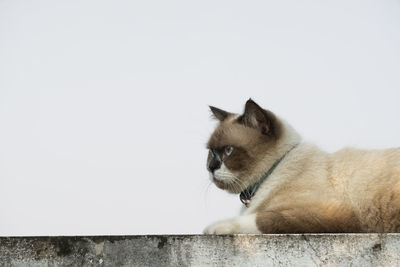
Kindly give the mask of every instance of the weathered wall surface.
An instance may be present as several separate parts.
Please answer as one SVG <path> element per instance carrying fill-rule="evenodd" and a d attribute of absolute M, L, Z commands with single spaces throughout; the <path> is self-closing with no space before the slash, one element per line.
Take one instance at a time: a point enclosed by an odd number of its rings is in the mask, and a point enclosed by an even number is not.
<path fill-rule="evenodd" d="M 215 236 L 194 235 L 136 236 L 40 237 L 0 237 L 0 266 L 168 266 L 284 266 L 400 266 L 400 234 L 333 234 L 315 235 L 307 234 L 305 235 L 249 235 Z"/>

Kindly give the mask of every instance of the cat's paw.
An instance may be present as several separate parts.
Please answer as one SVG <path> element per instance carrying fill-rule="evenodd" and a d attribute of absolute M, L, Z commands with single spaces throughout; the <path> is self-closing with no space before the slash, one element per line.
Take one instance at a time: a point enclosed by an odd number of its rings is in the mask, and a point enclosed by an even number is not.
<path fill-rule="evenodd" d="M 206 228 L 203 232 L 205 234 L 211 234 L 218 235 L 231 234 L 235 233 L 236 228 L 237 228 L 235 224 L 231 221 L 221 221 L 223 222 L 218 222 L 211 225 Z"/>

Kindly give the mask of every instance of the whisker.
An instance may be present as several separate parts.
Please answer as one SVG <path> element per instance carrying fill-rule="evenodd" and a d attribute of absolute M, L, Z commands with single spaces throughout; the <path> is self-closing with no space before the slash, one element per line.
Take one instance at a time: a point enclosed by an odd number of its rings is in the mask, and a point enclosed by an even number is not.
<path fill-rule="evenodd" d="M 235 181 L 238 185 L 240 189 L 239 191 L 241 191 L 245 189 L 245 187 L 242 181 L 241 181 L 236 177 L 235 176 Z"/>
<path fill-rule="evenodd" d="M 204 203 L 207 210 L 207 199 L 210 187 L 212 184 L 213 184 L 210 180 L 204 191 Z"/>
<path fill-rule="evenodd" d="M 234 191 L 242 191 L 242 186 L 240 182 L 240 181 L 235 178 L 235 179 L 232 180 L 233 184 L 235 184 L 235 186 L 237 190 Z"/>
<path fill-rule="evenodd" d="M 221 173 L 223 174 L 219 173 L 217 173 L 219 174 L 215 176 L 220 177 L 235 179 L 234 178 L 236 177 L 232 176 L 232 174 L 228 173 Z"/>

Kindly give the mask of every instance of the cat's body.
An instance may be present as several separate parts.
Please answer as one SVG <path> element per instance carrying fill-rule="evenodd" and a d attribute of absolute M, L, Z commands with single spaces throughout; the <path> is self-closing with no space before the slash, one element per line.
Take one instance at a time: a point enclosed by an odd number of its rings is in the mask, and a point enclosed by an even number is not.
<path fill-rule="evenodd" d="M 247 207 L 239 217 L 216 223 L 206 228 L 204 232 L 208 234 L 253 233 L 292 233 L 351 232 L 400 232 L 400 149 L 372 150 L 343 149 L 335 153 L 326 153 L 314 145 L 307 143 L 301 143 L 301 138 L 289 125 L 270 112 L 262 109 L 250 99 L 243 115 L 232 114 L 212 107 L 213 113 L 221 122 L 210 138 L 208 145 L 210 150 L 207 166 L 216 185 L 233 193 L 238 193 L 259 182 L 260 178 L 277 162 L 276 167 L 261 184 Z"/>

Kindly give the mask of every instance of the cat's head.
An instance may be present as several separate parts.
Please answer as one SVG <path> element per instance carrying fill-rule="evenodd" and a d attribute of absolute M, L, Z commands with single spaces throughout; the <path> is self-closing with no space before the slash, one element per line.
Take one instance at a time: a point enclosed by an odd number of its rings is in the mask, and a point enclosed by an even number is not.
<path fill-rule="evenodd" d="M 243 114 L 235 114 L 210 106 L 211 111 L 219 123 L 208 141 L 207 146 L 209 152 L 207 162 L 207 168 L 210 174 L 211 180 L 220 188 L 228 191 L 232 193 L 239 193 L 252 184 L 256 182 L 262 174 L 277 159 L 281 156 L 282 152 L 292 143 L 297 142 L 297 134 L 293 134 L 290 126 L 288 126 L 274 114 L 270 111 L 264 109 L 250 99 L 246 102 Z"/>

